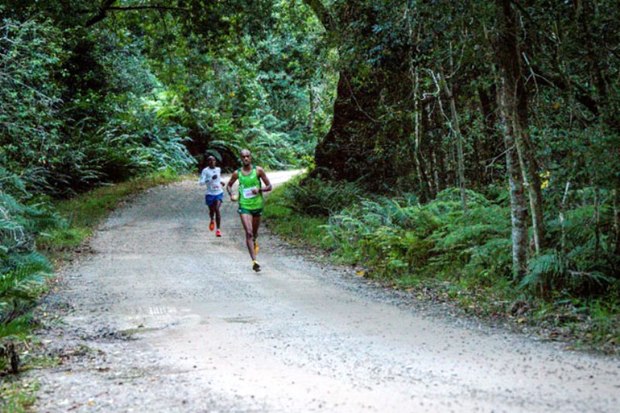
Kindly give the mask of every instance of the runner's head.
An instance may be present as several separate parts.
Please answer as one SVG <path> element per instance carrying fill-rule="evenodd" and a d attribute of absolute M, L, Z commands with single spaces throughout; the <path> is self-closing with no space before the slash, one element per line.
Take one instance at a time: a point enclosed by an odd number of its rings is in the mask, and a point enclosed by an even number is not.
<path fill-rule="evenodd" d="M 214 156 L 213 155 L 209 155 L 207 158 L 207 163 L 209 167 L 214 168 L 216 164 L 216 160 Z"/>
<path fill-rule="evenodd" d="M 252 160 L 252 156 L 250 151 L 247 149 L 243 149 L 242 151 L 241 149 L 240 155 L 242 163 L 244 166 L 248 166 L 251 165 Z"/>

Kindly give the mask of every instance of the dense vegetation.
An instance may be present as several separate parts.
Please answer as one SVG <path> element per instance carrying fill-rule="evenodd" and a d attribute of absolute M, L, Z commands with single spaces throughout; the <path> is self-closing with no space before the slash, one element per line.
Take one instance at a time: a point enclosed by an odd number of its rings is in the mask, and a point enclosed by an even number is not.
<path fill-rule="evenodd" d="M 5 0 L 0 7 L 0 347 L 7 348 L 32 324 L 29 314 L 52 269 L 41 247 L 67 243 L 74 236 L 71 218 L 58 213 L 57 202 L 100 186 L 154 173 L 171 175 L 198 170 L 207 151 L 216 155 L 226 169 L 235 167 L 239 148 L 248 147 L 255 152 L 257 162 L 271 168 L 307 166 L 313 171 L 287 193 L 285 208 L 296 213 L 313 214 L 326 224 L 326 245 L 350 262 L 364 263 L 372 274 L 407 286 L 435 276 L 467 291 L 493 285 L 519 294 L 505 295 L 506 306 L 536 298 L 551 304 L 572 305 L 580 319 L 591 317 L 595 308 L 617 327 L 620 262 L 620 136 L 619 7 L 611 0 L 562 2 L 497 0 L 490 2 L 447 1 L 233 0 L 223 2 L 176 0 L 163 4 L 134 0 L 65 1 Z M 617 345 L 617 329 L 610 328 L 601 341 Z M 485 294 L 466 295 L 480 301 Z"/>

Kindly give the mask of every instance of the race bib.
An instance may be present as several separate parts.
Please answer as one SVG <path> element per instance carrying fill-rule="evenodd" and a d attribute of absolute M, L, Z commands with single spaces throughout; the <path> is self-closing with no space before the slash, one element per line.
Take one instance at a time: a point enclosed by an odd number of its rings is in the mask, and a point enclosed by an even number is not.
<path fill-rule="evenodd" d="M 257 190 L 259 188 L 255 187 L 250 187 L 252 188 L 243 189 L 243 192 L 244 198 L 248 199 L 256 197 L 258 194 L 253 193 L 253 190 Z"/>
<path fill-rule="evenodd" d="M 211 181 L 207 183 L 208 189 L 211 191 L 216 191 L 220 189 L 221 187 L 220 182 L 218 181 Z M 216 176 L 215 178 L 217 178 Z"/>

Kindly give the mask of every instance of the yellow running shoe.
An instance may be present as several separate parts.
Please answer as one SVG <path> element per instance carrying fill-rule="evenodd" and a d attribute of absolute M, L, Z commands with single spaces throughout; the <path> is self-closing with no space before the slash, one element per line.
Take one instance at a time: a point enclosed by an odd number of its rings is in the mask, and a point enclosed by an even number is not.
<path fill-rule="evenodd" d="M 259 272 L 261 269 L 260 264 L 255 260 L 254 259 L 252 268 L 255 272 Z"/>
<path fill-rule="evenodd" d="M 259 246 L 257 242 L 258 241 L 254 241 L 254 250 L 255 256 L 257 256 L 259 251 Z"/>

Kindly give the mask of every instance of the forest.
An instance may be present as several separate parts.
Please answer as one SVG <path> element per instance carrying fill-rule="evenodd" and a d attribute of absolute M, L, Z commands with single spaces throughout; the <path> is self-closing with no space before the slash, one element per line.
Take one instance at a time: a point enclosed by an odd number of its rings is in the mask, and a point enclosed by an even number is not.
<path fill-rule="evenodd" d="M 70 214 L 62 214 L 56 205 L 91 191 L 144 176 L 197 174 L 207 154 L 214 154 L 225 171 L 237 168 L 239 151 L 247 147 L 267 170 L 307 168 L 307 175 L 273 196 L 271 220 L 283 222 L 297 217 L 319 225 L 318 245 L 339 261 L 364 266 L 365 275 L 404 289 L 437 294 L 478 314 L 532 320 L 559 328 L 559 332 L 615 353 L 620 340 L 620 10 L 616 0 L 538 0 L 451 1 L 445 0 L 169 0 L 1 0 L 0 9 L 0 348 L 24 341 L 37 322 L 31 313 L 55 269 L 48 250 L 71 244 L 76 235 Z"/>

